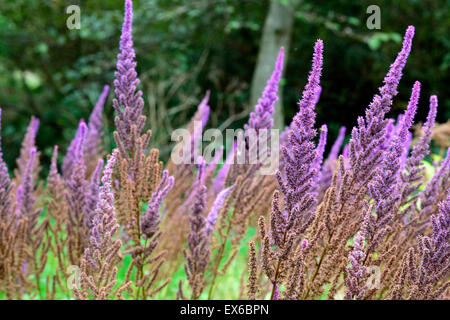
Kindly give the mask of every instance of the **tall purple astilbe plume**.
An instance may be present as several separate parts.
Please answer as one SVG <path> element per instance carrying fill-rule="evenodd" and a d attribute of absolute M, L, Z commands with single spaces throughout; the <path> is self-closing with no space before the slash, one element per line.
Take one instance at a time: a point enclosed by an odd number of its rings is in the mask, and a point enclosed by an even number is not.
<path fill-rule="evenodd" d="M 432 216 L 432 227 L 433 231 L 432 236 L 432 243 L 434 248 L 432 257 L 428 261 L 432 267 L 434 272 L 441 272 L 446 269 L 447 274 L 450 270 L 450 188 L 447 191 L 447 198 L 439 204 L 439 210 L 438 214 Z"/>
<path fill-rule="evenodd" d="M 9 217 L 11 213 L 11 201 L 10 194 L 13 186 L 12 185 L 7 166 L 3 159 L 3 156 L 1 140 L 1 133 L 0 136 L 0 219 L 5 222 Z M 1 132 L 1 120 L 2 110 L 0 107 L 0 134 Z"/>
<path fill-rule="evenodd" d="M 313 140 L 317 133 L 317 129 L 314 129 L 315 119 L 315 91 L 320 82 L 322 66 L 322 58 L 323 44 L 322 40 L 317 40 L 314 47 L 313 64 L 308 80 L 303 92 L 302 98 L 299 102 L 299 107 L 300 111 L 296 114 L 290 127 L 289 140 L 289 144 L 281 146 L 281 152 L 284 160 L 282 170 L 277 171 L 276 175 L 281 191 L 284 195 L 287 214 L 287 224 L 285 227 L 286 231 L 296 224 L 297 229 L 300 233 L 304 231 L 312 220 L 312 215 L 309 215 L 314 204 L 315 200 L 311 192 L 314 186 L 318 174 L 317 169 L 314 164 L 317 154 Z M 301 213 L 306 219 L 301 218 Z M 304 220 L 303 223 L 297 224 L 302 220 Z"/>
<path fill-rule="evenodd" d="M 90 231 L 89 246 L 85 251 L 85 256 L 90 266 L 95 270 L 99 269 L 103 264 L 102 257 L 107 261 L 113 258 L 121 247 L 121 242 L 118 238 L 115 242 L 112 238 L 119 228 L 115 215 L 114 200 L 111 183 L 113 170 L 117 157 L 118 152 L 116 148 L 107 162 L 101 179 L 102 185 L 99 192 L 99 200 L 96 207 L 93 222 L 93 226 Z"/>
<path fill-rule="evenodd" d="M 85 215 L 86 201 L 86 194 L 88 183 L 85 178 L 86 167 L 84 161 L 84 145 L 88 128 L 84 122 L 81 120 L 77 133 L 74 145 L 74 151 L 73 168 L 70 176 L 66 181 L 66 185 L 67 189 L 66 193 L 66 197 L 68 204 L 68 232 L 74 242 L 68 245 L 73 247 L 69 249 L 69 254 L 71 257 L 72 262 L 77 262 L 79 258 L 84 251 L 87 241 L 85 233 L 86 229 Z"/>
<path fill-rule="evenodd" d="M 367 227 L 365 231 L 365 238 L 370 241 L 369 250 L 374 250 L 379 242 L 387 232 L 386 226 L 390 223 L 394 216 L 401 196 L 397 189 L 397 183 L 399 182 L 401 165 L 401 159 L 403 152 L 403 147 L 407 137 L 409 128 L 412 126 L 417 107 L 420 91 L 420 84 L 417 80 L 414 85 L 410 99 L 399 129 L 391 141 L 391 146 L 384 154 L 381 163 L 375 170 L 375 177 L 369 184 L 369 194 L 375 202 L 375 208 L 376 216 L 370 215 Z"/>
<path fill-rule="evenodd" d="M 350 300 L 354 299 L 358 300 L 363 298 L 366 291 L 365 283 L 366 272 L 366 268 L 363 263 L 366 256 L 364 249 L 364 237 L 362 232 L 358 232 L 354 239 L 353 244 L 353 250 L 349 254 L 348 261 L 350 265 L 346 268 L 347 274 L 345 281 L 347 287 L 346 294 L 346 299 Z"/>
<path fill-rule="evenodd" d="M 327 159 L 334 160 L 332 161 L 336 160 L 339 154 L 339 151 L 341 147 L 344 140 L 346 131 L 346 127 L 344 126 L 342 126 L 339 131 L 338 136 L 333 145 L 330 151 L 329 155 Z"/>
<path fill-rule="evenodd" d="M 84 121 L 82 118 L 79 122 L 75 136 L 70 143 L 63 161 L 62 168 L 61 166 L 63 176 L 66 180 L 69 179 L 72 174 L 73 169 L 75 161 L 76 161 L 76 155 L 78 144 L 80 140 L 80 139 L 84 139 L 86 138 L 82 138 L 83 132 L 81 132 L 82 125 L 83 123 L 85 127 L 86 126 Z"/>
<path fill-rule="evenodd" d="M 101 172 L 103 168 L 104 163 L 103 159 L 99 159 L 96 167 L 91 176 L 89 184 L 86 189 L 85 200 L 85 205 L 83 211 L 86 213 L 84 222 L 88 229 L 92 229 L 92 224 L 96 207 L 99 200 L 99 188 Z"/>
<path fill-rule="evenodd" d="M 214 231 L 215 226 L 218 216 L 219 212 L 222 207 L 224 203 L 226 198 L 232 189 L 234 187 L 227 187 L 229 188 L 224 189 L 217 195 L 208 215 L 207 214 L 205 229 L 207 236 L 210 236 Z"/>
<path fill-rule="evenodd" d="M 117 114 L 115 119 L 115 123 L 120 141 L 116 141 L 123 157 L 127 158 L 127 154 L 122 154 L 124 152 L 133 154 L 136 147 L 137 139 L 142 131 L 145 124 L 145 118 L 142 114 L 144 103 L 141 90 L 136 91 L 140 81 L 137 77 L 135 57 L 135 52 L 133 48 L 132 31 L 133 9 L 133 4 L 131 0 L 125 0 L 125 12 L 124 19 L 120 41 L 120 52 L 117 57 L 117 70 L 115 73 L 115 78 L 114 83 L 116 99 L 113 100 L 113 106 Z"/>
<path fill-rule="evenodd" d="M 190 157 L 188 163 L 193 164 L 198 158 L 202 152 L 201 147 L 201 142 L 203 138 L 202 134 L 205 127 L 209 119 L 210 111 L 210 107 L 208 103 L 210 96 L 210 91 L 208 90 L 200 103 L 197 108 L 197 110 L 193 118 L 194 120 L 193 127 L 191 128 L 192 132 L 191 131 L 190 148 L 191 152 Z"/>
<path fill-rule="evenodd" d="M 36 198 L 34 194 L 34 173 L 35 163 L 37 155 L 37 151 L 35 147 L 32 147 L 28 159 L 25 170 L 22 175 L 21 179 L 21 183 L 18 187 L 17 192 L 18 193 L 16 210 L 19 216 L 19 219 L 28 218 L 28 225 L 27 232 L 29 237 L 31 237 L 31 233 L 34 227 L 36 226 L 38 217 L 41 211 L 42 210 L 36 210 L 34 209 Z"/>
<path fill-rule="evenodd" d="M 232 149 L 227 156 L 227 157 L 221 168 L 219 170 L 215 178 L 214 178 L 211 192 L 213 192 L 213 194 L 218 194 L 225 186 L 225 181 L 229 168 L 230 170 L 230 165 L 233 161 L 235 152 L 236 152 L 237 146 L 236 140 L 233 144 L 233 148 Z"/>
<path fill-rule="evenodd" d="M 255 107 L 255 111 L 250 113 L 249 121 L 248 124 L 244 125 L 245 130 L 252 128 L 257 130 L 262 129 L 268 129 L 272 128 L 273 124 L 273 120 L 272 116 L 274 112 L 274 106 L 278 98 L 277 93 L 278 89 L 278 85 L 281 78 L 283 68 L 284 54 L 284 47 L 281 47 L 277 58 L 274 70 L 262 94 L 262 97 L 258 99 L 258 103 Z"/>
<path fill-rule="evenodd" d="M 280 138 L 280 146 L 282 145 L 286 145 L 289 141 L 289 133 L 291 129 L 292 123 L 287 127 L 286 127 L 284 131 L 281 133 Z M 318 102 L 320 98 L 322 90 L 322 87 L 319 85 L 317 85 L 314 90 L 314 104 L 316 105 Z"/>
<path fill-rule="evenodd" d="M 105 167 L 102 178 L 102 186 L 100 187 L 99 200 L 96 207 L 95 214 L 86 249 L 84 251 L 84 255 L 81 260 L 81 274 L 80 287 L 75 287 L 72 289 L 76 297 L 81 300 L 93 299 L 102 300 L 115 298 L 123 299 L 123 292 L 130 289 L 131 283 L 129 280 L 119 286 L 116 277 L 118 269 L 117 265 L 121 262 L 122 256 L 120 252 L 122 244 L 121 240 L 116 238 L 119 227 L 115 214 L 114 200 L 114 196 L 112 188 L 112 176 L 115 163 L 116 163 L 119 151 L 115 148 L 112 154 L 109 158 Z"/>
<path fill-rule="evenodd" d="M 448 148 L 446 152 L 446 157 L 442 160 L 440 164 L 440 168 L 436 171 L 431 180 L 427 183 L 426 188 L 422 191 L 420 195 L 420 199 L 421 215 L 425 217 L 429 217 L 433 212 L 436 205 L 441 199 L 440 198 L 442 190 L 448 190 L 450 187 L 450 148 Z"/>
<path fill-rule="evenodd" d="M 430 151 L 430 144 L 433 131 L 432 129 L 434 125 L 437 112 L 438 101 L 436 96 L 434 95 L 430 97 L 430 103 L 429 112 L 426 121 L 423 126 L 423 135 L 419 138 L 417 144 L 412 148 L 411 156 L 406 159 L 406 170 L 401 173 L 401 191 L 400 189 L 402 200 L 401 205 L 404 205 L 409 202 L 411 206 L 415 205 L 418 195 L 414 195 L 423 183 L 425 167 L 421 163 Z"/>
<path fill-rule="evenodd" d="M 408 132 L 407 137 L 404 144 L 403 149 L 403 153 L 401 159 L 401 169 L 404 170 L 406 166 L 406 164 L 408 157 L 413 135 L 411 132 Z"/>
<path fill-rule="evenodd" d="M 313 209 L 316 203 L 316 187 L 318 172 L 315 162 L 317 157 L 317 151 L 313 140 L 318 132 L 315 128 L 315 112 L 316 92 L 320 82 L 323 58 L 323 41 L 319 39 L 315 42 L 312 67 L 299 104 L 299 111 L 295 116 L 289 129 L 289 143 L 281 146 L 281 152 L 283 159 L 280 170 L 275 173 L 284 199 L 284 209 L 280 200 L 278 190 L 273 193 L 271 219 L 269 237 L 265 236 L 265 232 L 260 232 L 264 239 L 264 254 L 267 260 L 269 244 L 276 245 L 276 266 L 273 270 L 264 262 L 264 268 L 272 283 L 271 300 L 274 296 L 279 282 L 281 267 L 292 253 L 293 245 L 311 224 L 314 218 Z"/>
<path fill-rule="evenodd" d="M 148 205 L 145 212 L 142 216 L 140 220 L 140 225 L 141 231 L 145 238 L 149 239 L 158 232 L 160 223 L 160 209 L 163 201 L 169 191 L 173 188 L 174 182 L 174 177 L 170 176 L 168 170 L 164 170 L 162 177 L 158 186 L 148 203 Z"/>
<path fill-rule="evenodd" d="M 208 104 L 210 96 L 210 91 L 208 90 L 205 95 L 205 96 L 202 100 L 198 108 L 200 113 L 202 114 L 201 120 L 202 130 L 204 129 L 209 119 L 210 111 L 210 107 Z"/>
<path fill-rule="evenodd" d="M 267 83 L 265 88 L 255 107 L 254 112 L 250 113 L 248 124 L 243 125 L 246 135 L 246 147 L 245 160 L 246 164 L 258 164 L 253 168 L 256 169 L 267 162 L 267 158 L 270 152 L 269 144 L 271 140 L 271 134 L 268 130 L 272 129 L 273 121 L 274 105 L 278 99 L 277 92 L 282 73 L 284 56 L 284 48 L 281 47 L 277 58 L 273 72 Z M 255 143 L 251 141 L 255 139 Z"/>
<path fill-rule="evenodd" d="M 53 153 L 52 155 L 49 173 L 47 180 L 48 185 L 56 186 L 56 184 L 60 181 L 61 177 L 58 171 L 57 160 L 58 156 L 58 152 L 59 148 L 56 144 L 53 149 Z"/>
<path fill-rule="evenodd" d="M 189 217 L 190 232 L 187 239 L 188 250 L 184 250 L 184 255 L 186 259 L 186 263 L 184 267 L 187 279 L 192 290 L 192 299 L 198 299 L 205 286 L 204 280 L 204 276 L 210 257 L 210 251 L 208 238 L 205 230 L 206 220 L 203 214 L 206 203 L 206 197 L 207 189 L 205 185 L 201 183 L 196 183 L 196 193 L 194 202 L 191 208 L 191 214 Z M 201 182 L 204 171 L 205 164 L 204 160 L 201 156 L 198 160 L 198 167 L 197 182 Z"/>
<path fill-rule="evenodd" d="M 358 126 L 353 128 L 352 132 L 352 136 L 349 143 L 349 157 L 352 175 L 352 179 L 362 185 L 366 185 L 367 181 L 371 178 L 373 170 L 375 169 L 383 152 L 383 146 L 386 141 L 386 127 L 389 121 L 385 118 L 385 114 L 390 110 L 393 98 L 397 93 L 397 87 L 402 76 L 402 70 L 406 63 L 407 58 L 410 52 L 414 33 L 414 27 L 409 25 L 404 38 L 402 48 L 393 64 L 392 64 L 388 73 L 384 79 L 384 85 L 379 89 L 380 95 L 376 94 L 365 113 L 365 118 L 361 117 L 358 118 Z"/>
<path fill-rule="evenodd" d="M 28 163 L 32 148 L 36 147 L 36 136 L 38 131 L 40 120 L 32 116 L 27 131 L 21 145 L 20 156 L 17 160 L 17 171 L 16 178 L 21 179 L 23 174 L 26 169 Z M 37 166 L 38 164 L 36 161 L 35 165 Z"/>
<path fill-rule="evenodd" d="M 85 144 L 84 150 L 86 159 L 95 159 L 99 154 L 102 136 L 103 136 L 102 123 L 102 116 L 105 102 L 107 98 L 109 91 L 109 86 L 105 85 L 101 94 L 97 101 L 95 106 L 89 118 L 88 123 L 88 131 Z"/>

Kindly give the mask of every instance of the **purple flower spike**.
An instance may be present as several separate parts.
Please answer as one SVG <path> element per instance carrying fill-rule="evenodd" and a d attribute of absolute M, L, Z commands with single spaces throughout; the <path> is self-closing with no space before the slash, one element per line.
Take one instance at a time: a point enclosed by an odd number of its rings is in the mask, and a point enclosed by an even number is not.
<path fill-rule="evenodd" d="M 86 135 L 88 130 L 86 125 L 83 119 L 81 119 L 78 126 L 77 131 L 74 138 L 71 142 L 67 150 L 62 166 L 62 172 L 65 179 L 67 179 L 71 176 L 74 165 L 77 158 L 77 152 L 79 157 L 79 152 L 84 152 L 84 150 L 78 149 L 84 145 L 84 141 L 86 139 Z M 80 140 L 83 141 L 80 147 Z"/>
<path fill-rule="evenodd" d="M 302 98 L 298 104 L 300 110 L 295 116 L 290 127 L 289 138 L 289 144 L 281 146 L 281 153 L 283 158 L 282 169 L 277 172 L 277 180 L 286 202 L 288 225 L 292 226 L 299 218 L 302 222 L 303 228 L 306 228 L 312 220 L 313 216 L 311 213 L 316 201 L 314 191 L 318 175 L 317 165 L 315 164 L 317 153 L 313 140 L 317 132 L 314 127 L 315 121 L 315 94 L 317 86 L 319 86 L 322 67 L 322 58 L 323 44 L 322 40 L 317 40 L 315 44 L 313 58 L 313 65 L 303 92 Z"/>
<path fill-rule="evenodd" d="M 31 119 L 21 147 L 19 160 L 17 160 L 19 177 L 23 175 L 26 167 L 29 160 L 31 149 L 35 147 L 36 143 L 36 136 L 38 131 L 40 120 L 34 117 L 33 117 Z"/>
<path fill-rule="evenodd" d="M 11 199 L 10 195 L 11 191 L 11 181 L 6 163 L 4 162 L 3 157 L 1 141 L 1 133 L 0 136 L 0 219 L 5 222 L 10 215 L 11 211 Z M 2 110 L 0 107 L 0 133 L 1 131 L 1 118 Z"/>
<path fill-rule="evenodd" d="M 364 266 L 363 262 L 366 256 L 364 249 L 364 237 L 362 232 L 358 232 L 353 242 L 353 250 L 349 254 L 348 260 L 350 264 L 347 268 L 348 276 L 345 280 L 347 287 L 346 295 L 346 299 L 350 300 L 354 298 L 359 299 L 363 298 L 366 288 L 364 282 L 362 281 L 366 274 L 366 269 Z"/>
<path fill-rule="evenodd" d="M 358 117 L 358 126 L 353 128 L 349 144 L 348 155 L 353 180 L 358 183 L 354 185 L 367 185 L 368 181 L 372 175 L 377 163 L 390 144 L 389 130 L 386 130 L 390 120 L 385 119 L 385 114 L 390 110 L 393 98 L 397 93 L 397 87 L 402 75 L 402 70 L 405 64 L 410 51 L 414 34 L 414 27 L 410 26 L 407 30 L 404 39 L 402 48 L 387 74 L 384 80 L 384 85 L 379 90 L 381 95 L 375 95 L 365 113 L 365 117 Z"/>
<path fill-rule="evenodd" d="M 401 159 L 403 155 L 403 147 L 408 136 L 408 129 L 412 126 L 417 107 L 420 91 L 420 84 L 417 80 L 414 85 L 409 103 L 401 122 L 400 128 L 393 138 L 389 149 L 385 151 L 380 165 L 375 169 L 375 176 L 372 182 L 370 182 L 368 187 L 371 198 L 375 200 L 376 219 L 369 219 L 368 227 L 366 231 L 369 237 L 379 239 L 370 244 L 370 250 L 375 250 L 382 237 L 376 237 L 375 234 L 385 232 L 384 227 L 390 223 L 395 213 L 394 206 L 401 198 L 396 185 L 399 181 L 401 165 Z"/>
<path fill-rule="evenodd" d="M 338 156 L 340 148 L 341 147 L 344 140 L 346 131 L 346 127 L 344 126 L 342 126 L 339 131 L 339 132 L 338 136 L 333 145 L 329 154 L 328 159 L 332 160 L 336 160 Z"/>
<path fill-rule="evenodd" d="M 397 90 L 398 85 L 402 76 L 402 71 L 406 63 L 408 57 L 411 50 L 412 44 L 412 40 L 414 36 L 415 30 L 414 26 L 409 26 L 407 29 L 404 37 L 402 49 L 395 60 L 390 69 L 384 80 L 384 86 L 380 88 L 380 92 L 384 97 L 384 95 L 393 97 L 398 93 Z"/>
<path fill-rule="evenodd" d="M 87 187 L 85 197 L 85 206 L 84 211 L 86 214 L 85 219 L 85 223 L 88 229 L 92 228 L 92 224 L 95 213 L 96 206 L 99 199 L 99 188 L 101 173 L 104 163 L 103 159 L 99 159 L 96 167 L 94 171 L 91 176 L 89 184 Z"/>
<path fill-rule="evenodd" d="M 262 96 L 255 107 L 255 111 L 250 114 L 249 122 L 244 127 L 245 130 L 252 128 L 257 130 L 260 129 L 268 129 L 272 128 L 273 124 L 272 114 L 274 113 L 274 105 L 278 99 L 277 95 L 278 87 L 279 82 L 281 78 L 283 68 L 284 52 L 284 47 L 281 47 L 278 56 L 275 66 L 275 68 L 262 94 Z"/>
<path fill-rule="evenodd" d="M 208 215 L 206 219 L 205 231 L 208 236 L 214 231 L 214 226 L 215 226 L 218 215 L 218 214 L 224 203 L 226 198 L 232 189 L 232 187 L 230 187 L 223 190 L 218 194 Z"/>
<path fill-rule="evenodd" d="M 168 170 L 164 170 L 163 173 L 162 178 L 156 190 L 152 195 L 151 199 L 149 200 L 147 208 L 140 221 L 141 225 L 141 230 L 143 234 L 146 238 L 150 238 L 158 231 L 160 222 L 160 216 L 159 212 L 163 201 L 167 194 L 172 188 L 174 184 L 174 179 L 171 175 L 169 178 Z"/>
<path fill-rule="evenodd" d="M 89 118 L 88 127 L 88 131 L 86 139 L 85 148 L 85 155 L 86 159 L 96 158 L 99 153 L 99 147 L 101 143 L 101 139 L 103 135 L 102 124 L 102 116 L 105 102 L 107 98 L 109 91 L 109 86 L 105 85 L 101 94 Z"/>
<path fill-rule="evenodd" d="M 117 57 L 117 70 L 115 73 L 115 78 L 114 83 L 116 99 L 113 100 L 113 106 L 118 115 L 115 119 L 115 124 L 125 152 L 132 152 L 135 148 L 134 134 L 132 132 L 134 125 L 137 135 L 142 132 L 145 122 L 145 117 L 141 115 L 144 104 L 141 90 L 137 90 L 140 81 L 137 77 L 135 57 L 135 52 L 133 48 L 132 31 L 133 9 L 133 5 L 131 0 L 125 0 L 125 13 L 120 42 L 120 52 Z"/>
<path fill-rule="evenodd" d="M 106 164 L 101 181 L 102 185 L 99 191 L 99 199 L 95 211 L 95 215 L 93 219 L 93 226 L 90 231 L 89 244 L 95 250 L 103 250 L 105 245 L 103 242 L 104 238 L 111 237 L 118 230 L 119 226 L 115 217 L 114 198 L 111 181 L 115 163 L 117 158 L 118 150 L 115 149 Z M 101 267 L 95 264 L 96 259 L 91 256 L 92 252 L 88 249 L 86 249 L 85 254 L 88 261 L 95 270 Z"/>
<path fill-rule="evenodd" d="M 406 172 L 401 172 L 402 186 L 402 205 L 406 204 L 409 200 L 413 206 L 418 198 L 417 195 L 410 200 L 410 196 L 416 192 L 420 188 L 423 183 L 423 179 L 425 170 L 421 163 L 430 151 L 430 144 L 433 131 L 432 129 L 434 125 L 437 112 L 438 101 L 436 96 L 434 95 L 430 97 L 430 103 L 429 112 L 425 123 L 423 126 L 423 134 L 419 139 L 418 143 L 413 148 L 410 156 L 406 161 Z M 425 204 L 429 202 L 426 200 Z"/>

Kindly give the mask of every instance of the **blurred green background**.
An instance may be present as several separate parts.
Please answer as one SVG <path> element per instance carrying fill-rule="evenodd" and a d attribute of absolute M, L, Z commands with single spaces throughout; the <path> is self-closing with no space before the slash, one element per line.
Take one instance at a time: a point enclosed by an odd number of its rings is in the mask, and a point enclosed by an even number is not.
<path fill-rule="evenodd" d="M 281 26 L 272 30 L 272 37 L 284 36 L 289 55 L 282 84 L 283 123 L 288 124 L 297 110 L 297 103 L 308 74 L 314 41 L 318 38 L 324 39 L 324 68 L 322 80 L 322 94 L 317 108 L 318 124 L 327 123 L 329 128 L 329 146 L 336 136 L 340 125 L 346 125 L 349 131 L 371 100 L 400 47 L 403 34 L 408 24 L 417 27 L 414 43 L 391 115 L 395 116 L 405 108 L 413 81 L 422 81 L 422 92 L 417 119 L 423 122 L 428 111 L 428 100 L 431 93 L 439 96 L 438 122 L 445 122 L 450 116 L 450 104 L 446 96 L 449 83 L 450 47 L 448 34 L 450 1 L 443 0 L 367 1 L 343 0 L 185 0 L 134 0 L 134 39 L 141 85 L 146 103 L 145 112 L 154 134 L 153 146 L 160 147 L 163 159 L 168 157 L 171 130 L 186 124 L 206 90 L 211 90 L 212 115 L 208 127 L 241 127 L 251 109 L 251 90 L 258 56 L 269 44 L 263 33 L 268 20 Z M 5 159 L 11 169 L 14 165 L 30 116 L 35 115 L 42 121 L 36 142 L 43 155 L 41 161 L 47 167 L 53 144 L 59 144 L 64 151 L 73 136 L 79 119 L 87 119 L 104 84 L 112 84 L 123 14 L 123 1 L 119 0 L 40 0 L 0 0 L 0 105 L 3 110 L 2 137 Z M 66 7 L 73 4 L 81 7 L 81 30 L 69 30 L 66 25 Z M 113 113 L 111 92 L 105 108 L 105 143 L 108 148 L 112 147 Z M 381 30 L 369 30 L 366 25 L 368 5 L 377 4 L 381 10 Z M 285 14 L 274 14 L 275 6 L 285 6 Z M 291 14 L 292 22 L 286 17 L 286 12 Z M 274 60 L 266 62 L 273 66 Z"/>

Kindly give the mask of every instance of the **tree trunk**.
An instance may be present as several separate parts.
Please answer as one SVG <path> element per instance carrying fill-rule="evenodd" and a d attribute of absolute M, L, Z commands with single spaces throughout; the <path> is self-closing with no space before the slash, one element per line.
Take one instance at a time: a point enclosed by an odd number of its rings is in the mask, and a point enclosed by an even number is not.
<path fill-rule="evenodd" d="M 257 61 L 252 81 L 250 99 L 251 106 L 255 105 L 260 97 L 265 86 L 272 73 L 280 47 L 284 46 L 285 50 L 284 67 L 285 70 L 287 65 L 292 26 L 294 21 L 293 0 L 289 0 L 287 4 L 283 4 L 280 0 L 272 0 L 270 6 L 263 29 Z M 274 122 L 274 128 L 280 129 L 284 129 L 284 117 L 282 105 L 282 87 L 280 87 L 278 93 L 279 99 L 275 105 Z"/>

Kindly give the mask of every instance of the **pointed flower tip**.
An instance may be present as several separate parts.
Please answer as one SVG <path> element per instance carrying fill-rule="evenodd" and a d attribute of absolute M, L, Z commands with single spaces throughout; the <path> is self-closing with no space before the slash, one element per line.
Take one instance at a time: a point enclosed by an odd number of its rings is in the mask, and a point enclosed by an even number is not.
<path fill-rule="evenodd" d="M 281 46 L 279 52 L 277 61 L 280 63 L 281 62 L 283 62 L 284 54 L 284 46 Z"/>
<path fill-rule="evenodd" d="M 405 33 L 404 40 L 404 45 L 406 42 L 409 46 L 410 45 L 415 34 L 415 29 L 412 25 L 408 27 Z"/>
<path fill-rule="evenodd" d="M 437 95 L 432 95 L 430 98 L 430 105 L 431 103 L 434 107 L 437 106 L 438 102 L 438 98 Z"/>
<path fill-rule="evenodd" d="M 319 39 L 317 39 L 315 43 L 315 46 L 316 50 L 323 50 L 323 40 Z"/>
<path fill-rule="evenodd" d="M 80 126 L 79 124 L 81 132 L 83 135 L 86 130 L 87 132 L 87 126 L 84 120 L 82 118 L 80 121 Z"/>
<path fill-rule="evenodd" d="M 133 16 L 133 2 L 130 0 L 126 0 L 125 3 L 125 9 L 124 18 L 122 34 L 126 33 L 131 32 L 131 28 Z"/>

